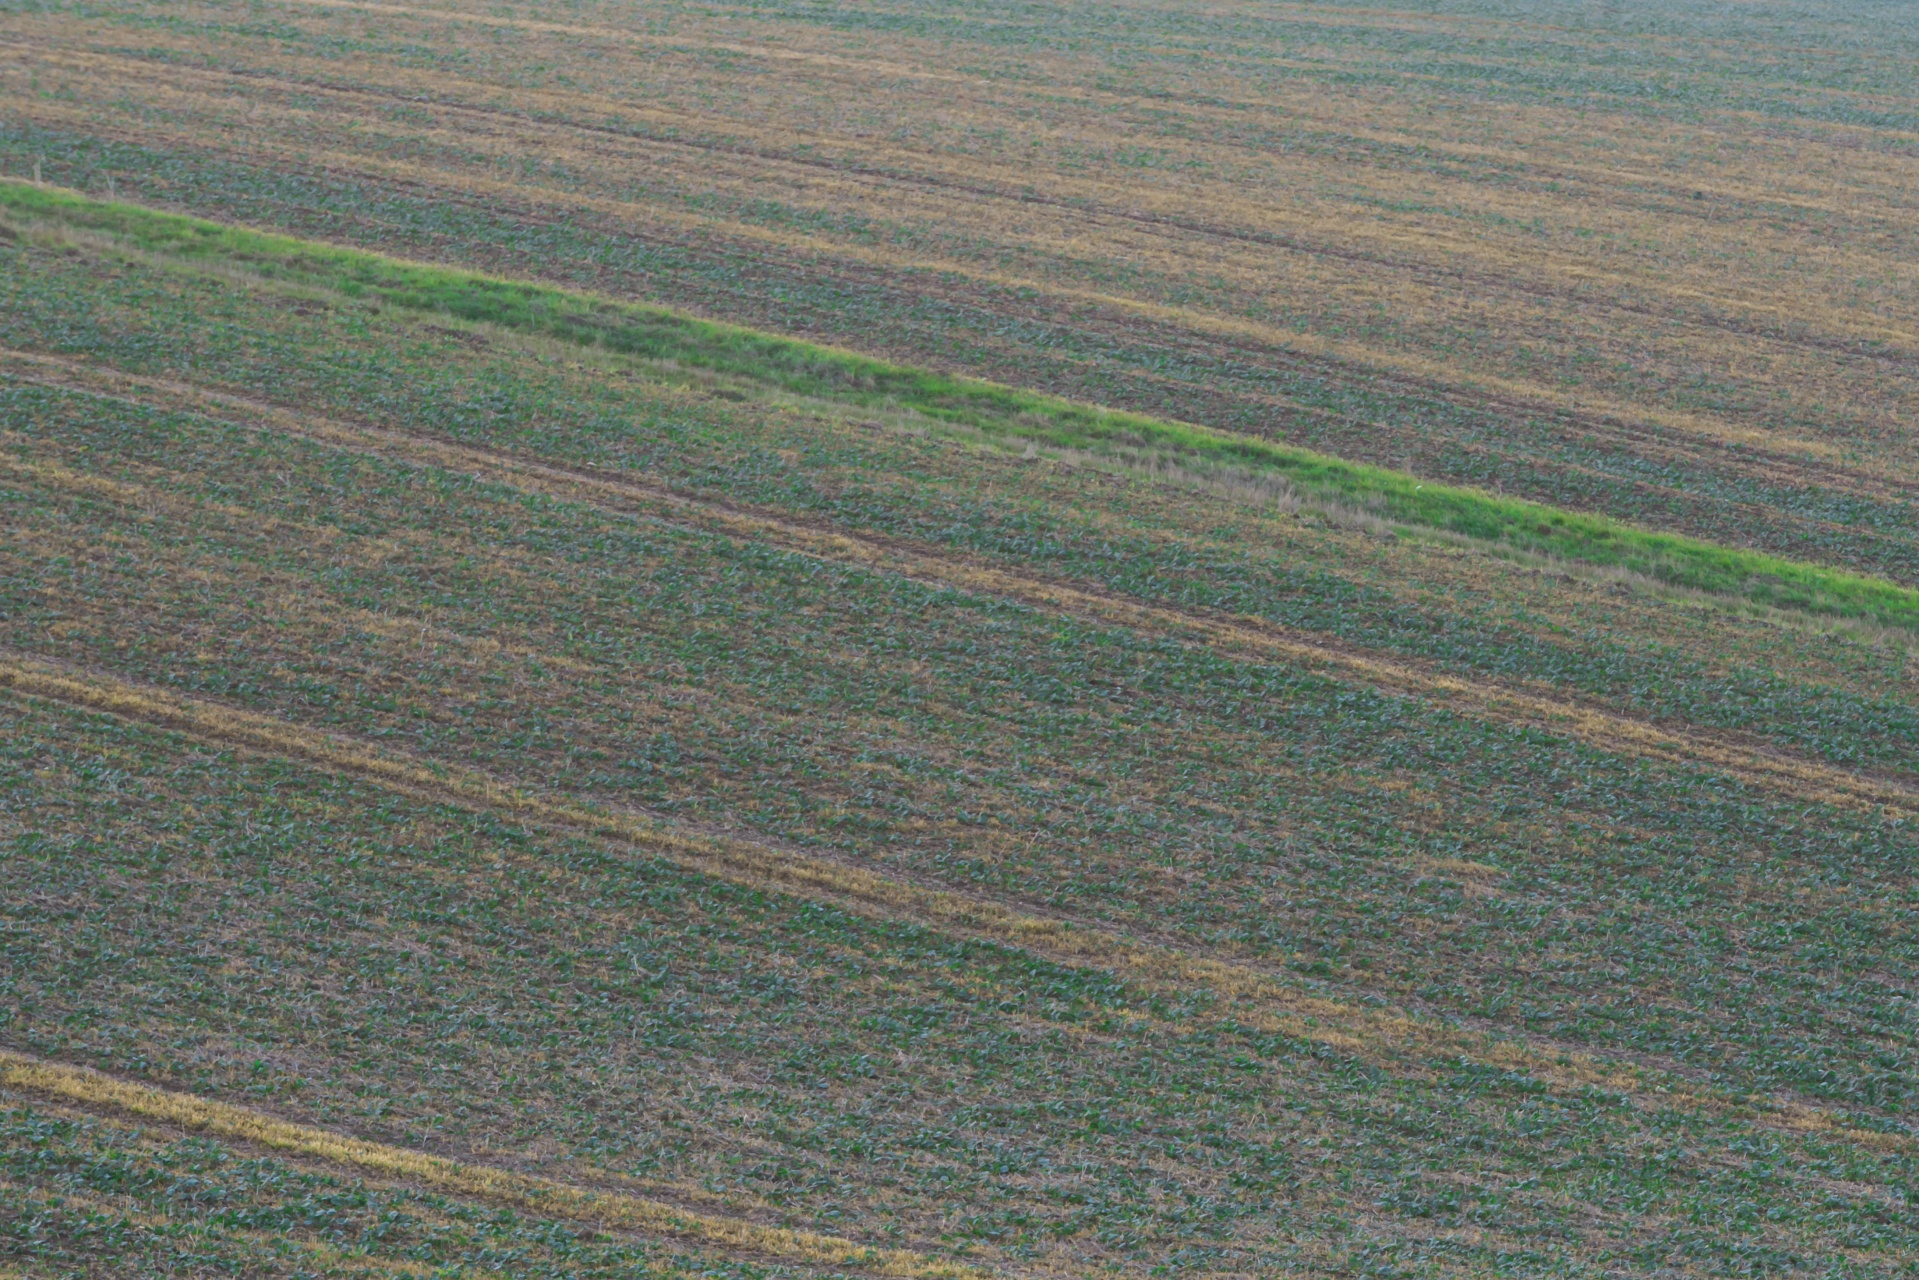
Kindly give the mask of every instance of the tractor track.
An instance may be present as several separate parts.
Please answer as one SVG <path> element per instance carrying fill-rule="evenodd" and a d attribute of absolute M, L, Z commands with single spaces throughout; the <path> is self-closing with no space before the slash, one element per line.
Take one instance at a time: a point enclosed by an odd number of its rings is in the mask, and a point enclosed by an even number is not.
<path fill-rule="evenodd" d="M 676 1239 L 713 1247 L 732 1256 L 797 1265 L 812 1274 L 828 1266 L 911 1280 L 990 1280 L 1008 1273 L 929 1256 L 912 1250 L 871 1245 L 815 1232 L 783 1228 L 606 1187 L 590 1186 L 398 1146 L 287 1119 L 265 1112 L 0 1048 L 0 1087 L 48 1099 L 86 1114 L 144 1120 L 296 1159 L 315 1160 L 376 1178 L 643 1237 Z"/>
<path fill-rule="evenodd" d="M 634 476 L 371 424 L 345 422 L 182 381 L 133 375 L 75 359 L 0 349 L 0 362 L 33 381 L 72 392 L 177 408 L 394 461 L 443 469 L 627 515 L 656 518 L 841 564 L 854 564 L 931 584 L 988 596 L 1063 617 L 1195 644 L 1235 657 L 1300 665 L 1392 695 L 1416 697 L 1473 719 L 1523 726 L 1570 738 L 1609 753 L 1709 769 L 1747 785 L 1804 800 L 1919 814 L 1919 785 L 1888 772 L 1848 770 L 1751 735 L 1663 724 L 1538 684 L 1472 679 L 1422 663 L 1248 615 L 1161 604 L 1079 581 L 1022 571 L 930 544 L 693 494 Z"/>
<path fill-rule="evenodd" d="M 1525 1072 L 1562 1097 L 1602 1088 L 1652 1112 L 1682 1106 L 1701 1113 L 1840 1140 L 1878 1151 L 1919 1151 L 1919 1136 L 1852 1127 L 1841 1112 L 1785 1095 L 1737 1094 L 1654 1056 L 1606 1053 L 1501 1026 L 1463 1023 L 1399 1006 L 1362 1005 L 1306 990 L 1261 960 L 1215 954 L 1184 939 L 1164 940 L 947 887 L 935 880 L 879 874 L 850 860 L 781 845 L 749 834 L 704 829 L 637 810 L 587 806 L 557 793 L 540 793 L 464 765 L 421 759 L 335 731 L 321 730 L 217 700 L 136 684 L 116 676 L 0 650 L 0 694 L 102 715 L 172 733 L 217 751 L 296 763 L 422 803 L 501 816 L 537 829 L 607 841 L 654 856 L 690 872 L 760 892 L 831 905 L 857 914 L 909 922 L 943 934 L 1015 948 L 1064 966 L 1114 975 L 1145 991 L 1210 990 L 1221 997 L 1234 1020 L 1257 1031 L 1308 1041 L 1404 1076 L 1430 1079 L 1459 1059 Z M 1174 1029 L 1190 1029 L 1187 1018 L 1172 1017 Z"/>

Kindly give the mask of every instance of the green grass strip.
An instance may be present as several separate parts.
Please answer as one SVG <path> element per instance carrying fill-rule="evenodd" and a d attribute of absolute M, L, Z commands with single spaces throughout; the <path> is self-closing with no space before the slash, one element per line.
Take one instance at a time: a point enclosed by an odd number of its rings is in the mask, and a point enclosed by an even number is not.
<path fill-rule="evenodd" d="M 1642 528 L 1604 517 L 1450 485 L 1250 436 L 1091 406 L 974 379 L 909 368 L 795 339 L 531 282 L 509 280 L 95 199 L 61 189 L 0 180 L 0 209 L 108 236 L 152 253 L 239 265 L 263 277 L 306 284 L 407 309 L 437 313 L 756 381 L 798 394 L 876 410 L 903 409 L 994 437 L 1089 451 L 1148 449 L 1196 462 L 1281 475 L 1304 494 L 1365 509 L 1390 522 L 1445 531 L 1521 550 L 1629 570 L 1669 584 L 1789 609 L 1919 629 L 1919 592 L 1882 579 Z"/>

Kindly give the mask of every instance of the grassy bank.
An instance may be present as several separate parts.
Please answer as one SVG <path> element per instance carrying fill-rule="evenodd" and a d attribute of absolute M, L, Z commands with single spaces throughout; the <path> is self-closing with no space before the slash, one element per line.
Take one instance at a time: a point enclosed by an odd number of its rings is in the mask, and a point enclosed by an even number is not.
<path fill-rule="evenodd" d="M 139 249 L 189 260 L 231 264 L 269 278 L 288 280 L 404 308 L 433 312 L 752 380 L 793 393 L 879 409 L 905 410 L 998 438 L 1097 452 L 1143 448 L 1195 463 L 1282 476 L 1304 494 L 1361 507 L 1390 522 L 1451 533 L 1591 564 L 1623 568 L 1678 586 L 1779 607 L 1908 627 L 1919 626 L 1919 593 L 1891 582 L 1471 489 L 1420 481 L 1415 475 L 1357 463 L 1251 436 L 1089 406 L 996 384 L 909 368 L 790 338 L 538 284 L 388 258 L 378 254 L 267 234 L 24 183 L 0 182 L 0 208 L 22 217 L 113 237 Z"/>

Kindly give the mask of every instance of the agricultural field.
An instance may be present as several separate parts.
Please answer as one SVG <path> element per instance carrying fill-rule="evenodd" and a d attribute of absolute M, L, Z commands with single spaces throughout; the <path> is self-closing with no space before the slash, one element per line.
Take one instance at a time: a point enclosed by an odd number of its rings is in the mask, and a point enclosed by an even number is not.
<path fill-rule="evenodd" d="M 1290 442 L 1450 480 L 1913 581 L 1919 279 L 1910 217 L 1919 18 L 1904 4 L 1452 0 L 1362 7 L 1274 3 L 751 3 L 388 4 L 346 0 L 9 1 L 0 70 L 0 169 L 245 223 L 633 296 L 1023 386 Z"/>
<path fill-rule="evenodd" d="M 1082 1277 L 1919 1276 L 1919 574 L 1912 433 L 1919 320 L 1909 202 L 1919 20 L 1875 5 L 702 4 L 0 3 L 0 1276 Z"/>

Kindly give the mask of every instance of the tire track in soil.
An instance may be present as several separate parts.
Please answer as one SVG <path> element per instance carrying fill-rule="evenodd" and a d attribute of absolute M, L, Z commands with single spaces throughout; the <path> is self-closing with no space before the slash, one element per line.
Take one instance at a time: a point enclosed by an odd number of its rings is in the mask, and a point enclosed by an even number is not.
<path fill-rule="evenodd" d="M 1844 467 L 1833 462 L 1743 440 L 1726 441 L 1654 422 L 1638 422 L 1605 410 L 1579 409 L 1485 388 L 1465 390 L 1404 370 L 1359 365 L 1343 357 L 1295 350 L 1243 335 L 1172 327 L 1131 314 L 1104 314 L 1087 327 L 1087 315 L 1077 314 L 1083 330 L 1131 345 L 1214 358 L 1224 353 L 1266 364 L 1293 367 L 1343 386 L 1362 373 L 1364 384 L 1474 412 L 1490 412 L 1548 427 L 1553 440 L 1617 444 L 1636 456 L 1674 461 L 1767 484 L 1847 493 L 1874 501 L 1912 503 L 1919 495 L 1919 482 L 1902 476 Z M 1008 309 L 973 289 L 943 281 L 917 282 L 915 293 L 975 308 L 995 317 L 1057 322 L 1039 311 Z M 1395 424 L 1286 400 L 1285 410 L 1328 422 L 1352 424 L 1370 437 L 1406 435 Z M 1526 471 L 1564 471 L 1569 464 L 1454 437 L 1446 438 L 1459 449 L 1512 461 Z M 314 81 L 310 86 L 345 95 L 369 95 L 522 119 L 517 113 Z M 430 182 L 403 181 L 381 173 L 381 180 L 491 213 L 503 207 Z M 864 276 L 873 287 L 894 291 L 892 277 L 864 263 L 843 262 L 834 271 L 838 280 Z M 1789 525 L 1830 525 L 1759 503 L 1731 501 L 1727 505 L 1784 518 Z M 1348 455 L 1391 468 L 1402 449 L 1381 451 L 1361 441 Z M 571 226 L 571 221 L 544 216 L 528 206 L 504 210 L 528 226 Z M 306 85 L 306 80 L 224 70 L 214 74 Z M 1647 482 L 1600 472 L 1605 479 L 1640 490 L 1658 489 Z M 1715 535 L 1696 522 L 1681 520 L 1672 528 L 1712 539 Z M 1285 434 L 1240 426 L 1219 429 L 1283 440 Z M 1270 393 L 1226 397 L 1227 404 L 1272 400 Z M 632 137 L 624 132 L 561 122 L 555 126 Z M 927 363 L 926 353 L 908 351 L 907 362 Z M 1804 554 L 1793 544 L 1781 544 L 1780 555 Z M 1871 565 L 1846 565 L 1860 572 L 1881 572 Z M 545 126 L 556 123 L 528 117 L 525 122 Z M 794 158 L 793 164 L 820 165 L 824 163 Z M 1138 378 L 1139 371 L 1121 368 L 1119 373 Z M 123 140 L 139 143 L 142 135 L 124 135 Z M 1415 437 L 1417 442 L 1432 444 L 1431 435 Z M 978 369 L 948 370 L 978 376 Z"/>
<path fill-rule="evenodd" d="M 50 703 L 174 733 L 215 750 L 292 762 L 374 786 L 417 802 L 498 815 L 539 829 L 608 841 L 660 858 L 686 871 L 754 890 L 833 906 L 859 915 L 906 921 L 942 934 L 1014 948 L 1061 965 L 1115 976 L 1143 991 L 1186 995 L 1197 987 L 1223 997 L 1223 1014 L 1261 1034 L 1286 1036 L 1367 1061 L 1404 1078 L 1432 1081 L 1463 1060 L 1526 1073 L 1560 1097 L 1578 1097 L 1600 1088 L 1649 1113 L 1683 1107 L 1715 1117 L 1834 1140 L 1885 1153 L 1919 1153 L 1919 1135 L 1853 1128 L 1842 1113 L 1786 1096 L 1733 1093 L 1647 1056 L 1614 1058 L 1506 1028 L 1486 1029 L 1391 1007 L 1364 1007 L 1302 990 L 1259 961 L 1209 955 L 1200 948 L 1023 910 L 992 898 L 871 871 L 843 860 L 728 832 L 711 832 L 633 809 L 591 807 L 549 794 L 537 794 L 465 765 L 419 760 L 390 748 L 226 704 L 0 650 L 0 692 L 26 701 Z M 1192 1024 L 1141 1008 L 1135 1012 L 1184 1030 Z"/>
<path fill-rule="evenodd" d="M 426 436 L 294 414 L 267 402 L 201 388 L 192 384 L 130 375 L 68 359 L 0 350 L 0 372 L 7 358 L 54 367 L 95 380 L 114 380 L 177 395 L 181 403 L 171 405 L 165 398 L 141 400 L 56 380 L 40 380 L 45 385 L 148 407 L 183 407 L 231 426 L 259 429 L 260 421 L 239 421 L 206 412 L 209 407 L 236 409 L 254 418 L 275 420 L 274 428 L 296 437 L 411 465 L 431 465 L 568 501 L 584 501 L 605 511 L 657 520 L 662 523 L 735 537 L 796 531 L 805 536 L 794 542 L 763 536 L 759 541 L 841 564 L 856 563 L 886 572 L 905 572 L 913 567 L 910 560 L 904 565 L 872 550 L 892 545 L 918 546 L 903 540 L 864 539 L 826 523 L 784 520 L 745 508 L 685 495 L 642 481 L 585 468 L 531 461 L 518 455 Z M 1456 1018 L 1420 1008 L 1413 1002 L 1413 1016 L 1467 1027 L 1504 1045 L 1514 1036 L 1550 1055 L 1588 1054 L 1587 1046 L 1523 1032 L 1480 1018 Z M 1259 960 L 1234 955 L 1225 962 L 1230 978 L 1224 985 L 1214 977 L 1200 979 L 1215 987 L 1230 986 L 1248 973 L 1262 976 L 1287 992 L 1288 1008 L 1297 1005 L 1297 989 L 1277 970 Z M 1682 1078 L 1699 1079 L 1698 1072 L 1655 1055 L 1626 1050 L 1609 1050 L 1604 1060 L 1618 1066 L 1641 1067 Z M 953 892 L 939 880 L 897 881 L 916 893 L 930 891 L 943 901 L 963 900 L 1002 916 L 1007 909 L 1001 901 Z M 1135 929 L 1123 936 L 1127 943 L 1188 956 L 1202 954 L 1189 940 L 1166 934 L 1151 934 Z M 1795 1118 L 1786 1127 L 1799 1128 L 1828 1122 L 1805 1117 L 1829 1116 L 1818 1107 L 1787 1098 L 1784 1105 Z M 1021 928 L 1059 924 L 1070 931 L 1078 927 L 1068 915 L 1029 915 Z M 920 573 L 915 578 L 930 585 L 977 589 L 977 581 Z M 782 855 L 817 865 L 845 867 L 846 863 L 817 851 L 797 855 L 785 850 Z M 876 899 L 871 893 L 856 892 L 832 899 L 855 910 L 871 906 Z M 950 910 L 934 921 L 921 911 L 910 911 L 907 917 L 935 928 L 951 927 Z M 1319 997 L 1309 997 L 1312 1018 L 1327 1016 L 1327 1011 L 1346 1008 Z M 988 930 L 987 937 L 1038 950 L 1029 938 Z M 793 892 L 788 879 L 770 883 L 740 881 L 777 892 Z M 641 501 L 594 501 L 594 488 L 628 499 L 638 497 Z M 1358 1047 L 1352 1039 L 1339 1037 L 1325 1042 L 1348 1052 Z M 1861 1131 L 1868 1145 L 1884 1146 L 1886 1136 Z M 528 476 L 559 482 L 549 485 L 525 484 Z M 1300 1034 L 1300 1024 L 1294 1024 L 1276 1028 L 1288 1034 Z M 1022 910 L 1045 912 L 1040 904 L 1018 903 Z M 1086 935 L 1080 935 L 1072 954 L 1083 952 Z M 1027 601 L 1031 607 L 1045 609 L 1046 599 Z M 718 521 L 701 521 L 699 514 L 722 516 Z M 955 557 L 937 557 L 940 565 L 950 565 Z M 1071 956 L 1053 954 L 1053 958 L 1072 964 Z M 0 669 L 0 688 L 6 684 L 6 673 Z M 1112 623 L 1110 618 L 1094 616 L 1090 620 Z M 1192 637 L 1160 632 L 1190 642 Z M 1032 582 L 1031 578 L 1015 575 L 1017 581 Z M 488 785 L 502 788 L 517 784 L 499 783 Z M 1616 1073 L 1611 1079 L 1616 1087 L 1620 1078 Z M 694 519 L 674 519 L 692 513 Z M 672 822 L 648 817 L 649 822 Z M 1154 610 L 1171 615 L 1178 611 Z"/>
<path fill-rule="evenodd" d="M 400 1147 L 289 1120 L 264 1112 L 0 1048 L 0 1087 L 56 1100 L 88 1113 L 139 1118 L 281 1154 L 310 1159 L 499 1206 L 654 1238 L 673 1238 L 713 1246 L 732 1255 L 796 1263 L 805 1268 L 842 1267 L 909 1280 L 990 1280 L 1005 1273 L 896 1248 L 864 1245 L 848 1239 L 701 1212 L 673 1203 Z"/>
<path fill-rule="evenodd" d="M 182 381 L 129 374 L 78 360 L 0 348 L 0 360 L 35 370 L 28 380 L 75 393 L 116 398 L 149 408 L 173 406 L 242 427 L 266 429 L 387 460 L 435 467 L 631 516 L 656 518 L 829 561 L 902 575 L 924 583 L 981 594 L 1057 616 L 1203 646 L 1237 658 L 1295 664 L 1390 695 L 1418 698 L 1468 718 L 1541 730 L 1614 754 L 1710 770 L 1757 789 L 1814 802 L 1919 815 L 1919 786 L 1889 771 L 1847 770 L 1752 735 L 1664 724 L 1541 685 L 1469 679 L 1426 664 L 1252 616 L 1160 604 L 1080 581 L 1026 572 L 919 541 L 845 528 L 830 522 L 733 503 L 619 473 L 370 424 L 345 422 Z"/>
<path fill-rule="evenodd" d="M 1706 470 L 1741 475 L 1760 482 L 1830 489 L 1876 500 L 1910 500 L 1919 494 L 1919 482 L 1901 476 L 1843 467 L 1833 462 L 1743 440 L 1723 441 L 1709 434 L 1648 422 L 1636 422 L 1613 411 L 1577 408 L 1483 387 L 1468 390 L 1386 364 L 1375 367 L 1343 356 L 1302 351 L 1223 330 L 1171 327 L 1127 313 L 1105 315 L 1089 332 L 1155 349 L 1215 356 L 1222 352 L 1310 371 L 1340 386 L 1360 375 L 1365 385 L 1429 399 L 1472 412 L 1493 412 L 1535 423 L 1563 424 L 1552 438 L 1612 441 L 1642 454 L 1641 442 L 1658 441 L 1666 455 L 1677 455 Z M 661 138 L 598 126 L 546 119 L 507 109 L 454 102 L 310 78 L 231 69 L 195 69 L 210 77 L 250 79 L 357 97 L 426 105 L 545 128 L 607 135 L 643 145 L 685 147 L 771 160 L 838 173 L 854 172 L 831 162 L 682 139 Z M 932 280 L 916 283 L 914 292 L 976 307 L 989 315 L 1049 321 L 1043 313 L 1008 310 L 980 297 L 980 291 Z M 403 181 L 381 171 L 379 179 L 491 213 L 503 210 L 501 204 L 473 199 L 469 193 L 422 180 Z M 869 175 L 994 198 L 1032 202 L 1026 194 L 953 186 L 942 181 L 873 168 Z M 1301 243 L 1292 247 L 1302 252 L 1412 270 L 1412 266 L 1387 258 L 1370 258 Z M 1299 404 L 1294 411 L 1325 419 L 1354 421 L 1370 431 L 1395 430 L 1393 425 Z M 887 289 L 894 281 L 865 262 L 838 263 L 834 277 L 865 276 Z M 572 226 L 572 221 L 545 216 L 529 206 L 505 210 L 528 226 Z M 1511 457 L 1528 469 L 1538 464 L 1532 455 L 1456 441 L 1462 448 L 1485 450 L 1493 457 Z M 1830 349 L 1850 357 L 1890 359 L 1882 348 L 1854 350 L 1841 344 Z M 95 133 L 139 144 L 145 136 L 95 128 Z M 1354 456 L 1388 466 L 1395 465 L 1388 456 L 1363 449 Z M 1807 345 L 1796 339 L 1755 330 L 1752 335 L 1789 345 Z M 1082 202 L 1048 199 L 1037 202 L 1079 212 Z M 139 62 L 128 57 L 67 54 L 104 62 Z M 1670 321 L 1675 317 L 1647 308 L 1642 314 Z M 1469 279 L 1455 270 L 1434 277 Z M 1248 433 L 1283 439 L 1279 434 L 1254 430 Z M 1508 285 L 1505 277 L 1484 277 Z M 1247 432 L 1244 426 L 1220 429 Z M 1696 527 L 1682 522 L 1680 532 Z M 724 227 L 712 231 L 724 239 Z"/>
<path fill-rule="evenodd" d="M 1683 315 L 1618 298 L 1597 298 L 1576 288 L 1540 284 L 1497 273 L 1439 267 L 1387 253 L 1346 247 L 1291 233 L 1231 225 L 1183 215 L 1132 209 L 1099 201 L 1047 195 L 1025 186 L 875 165 L 849 158 L 821 159 L 785 149 L 599 125 L 521 110 L 279 71 L 207 67 L 183 68 L 168 62 L 169 73 L 186 71 L 206 77 L 252 80 L 355 98 L 372 98 L 557 131 L 612 138 L 635 146 L 699 151 L 936 192 L 1051 209 L 1082 216 L 1386 269 L 1423 282 L 1491 287 L 1552 304 L 1599 305 L 1622 314 L 1736 335 L 1788 348 L 1865 360 L 1895 368 L 1919 369 L 1919 350 L 1889 349 L 1877 340 L 1820 337 L 1707 313 Z M 284 0 L 298 6 L 572 31 L 546 23 L 336 0 Z M 12 41 L 13 48 L 33 48 L 44 57 L 64 56 L 152 67 L 152 58 L 49 46 L 40 42 Z M 1694 299 L 1723 307 L 1751 306 L 1749 300 Z M 1907 343 L 1919 341 L 1919 335 L 1900 334 Z M 759 56 L 782 56 L 763 48 Z"/>

